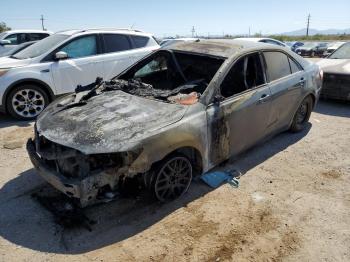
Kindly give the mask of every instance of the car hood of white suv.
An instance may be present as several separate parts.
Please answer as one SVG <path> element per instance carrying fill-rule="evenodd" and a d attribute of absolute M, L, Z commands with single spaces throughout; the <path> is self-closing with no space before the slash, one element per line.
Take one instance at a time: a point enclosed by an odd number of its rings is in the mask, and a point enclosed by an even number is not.
<path fill-rule="evenodd" d="M 31 59 L 17 59 L 9 57 L 3 57 L 1 58 L 0 59 L 0 68 L 11 68 L 25 66 L 31 63 Z"/>

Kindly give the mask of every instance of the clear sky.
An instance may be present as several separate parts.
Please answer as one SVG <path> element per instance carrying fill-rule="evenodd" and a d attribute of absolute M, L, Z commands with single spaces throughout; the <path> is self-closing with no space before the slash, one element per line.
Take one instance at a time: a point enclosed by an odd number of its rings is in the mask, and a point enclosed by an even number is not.
<path fill-rule="evenodd" d="M 43 13 L 45 20 L 45 26 L 48 30 L 55 31 L 66 29 L 75 29 L 99 27 L 132 27 L 150 32 L 160 37 L 171 35 L 190 35 L 193 25 L 198 35 L 246 34 L 247 34 L 250 26 L 252 34 L 260 32 L 264 34 L 280 33 L 305 28 L 307 15 L 311 13 L 310 27 L 316 29 L 327 29 L 332 28 L 341 29 L 350 28 L 350 0 L 272 0 L 268 1 L 258 0 L 215 0 L 174 0 L 170 1 L 166 0 L 159 1 L 155 0 L 122 0 L 118 1 L 106 0 L 56 0 L 1 0 L 0 7 L 0 22 L 2 21 L 14 29 L 41 29 L 40 17 Z"/>

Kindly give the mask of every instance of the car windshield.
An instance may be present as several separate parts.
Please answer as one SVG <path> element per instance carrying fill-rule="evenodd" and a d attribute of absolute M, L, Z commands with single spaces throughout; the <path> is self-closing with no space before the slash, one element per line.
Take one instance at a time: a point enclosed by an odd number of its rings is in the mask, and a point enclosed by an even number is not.
<path fill-rule="evenodd" d="M 37 57 L 45 53 L 66 39 L 69 38 L 69 35 L 61 34 L 54 34 L 38 42 L 23 50 L 12 56 L 10 57 L 18 59 L 24 59 Z"/>
<path fill-rule="evenodd" d="M 166 50 L 162 50 L 155 53 L 151 56 L 141 61 L 134 66 L 119 77 L 119 79 L 135 82 L 142 83 L 141 87 L 134 89 L 130 89 L 126 88 L 122 90 L 135 95 L 146 97 L 151 97 L 169 102 L 178 102 L 177 98 L 181 101 L 181 97 L 186 99 L 190 95 L 191 99 L 195 97 L 198 98 L 202 95 L 208 85 L 224 61 L 225 58 L 208 56 L 197 54 Z"/>
<path fill-rule="evenodd" d="M 342 46 L 331 54 L 328 58 L 333 59 L 350 59 L 350 43 L 349 43 L 342 45 Z"/>

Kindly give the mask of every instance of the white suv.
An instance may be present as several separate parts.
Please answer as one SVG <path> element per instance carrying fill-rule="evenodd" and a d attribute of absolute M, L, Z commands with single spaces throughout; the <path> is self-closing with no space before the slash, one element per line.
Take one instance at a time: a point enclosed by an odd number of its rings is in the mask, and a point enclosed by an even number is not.
<path fill-rule="evenodd" d="M 79 85 L 85 86 L 94 82 L 97 77 L 109 79 L 119 74 L 124 70 L 146 55 L 159 48 L 158 44 L 151 34 L 141 32 L 136 30 L 120 29 L 91 29 L 87 30 L 75 30 L 58 32 L 7 58 L 0 58 L 0 111 L 9 113 L 17 119 L 33 119 L 58 95 L 72 92 Z"/>
<path fill-rule="evenodd" d="M 12 49 L 16 47 L 16 46 L 27 42 L 36 41 L 40 40 L 47 37 L 53 33 L 49 31 L 35 30 L 9 30 L 11 31 L 7 31 L 0 33 L 0 55 L 1 55 L 8 52 Z"/>

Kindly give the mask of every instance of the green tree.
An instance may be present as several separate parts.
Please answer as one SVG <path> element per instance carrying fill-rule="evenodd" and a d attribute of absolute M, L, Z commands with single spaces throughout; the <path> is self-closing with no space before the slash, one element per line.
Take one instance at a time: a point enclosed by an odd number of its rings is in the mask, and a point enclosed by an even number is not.
<path fill-rule="evenodd" d="M 11 28 L 9 27 L 7 27 L 6 23 L 2 22 L 0 22 L 0 33 L 6 31 L 11 30 Z"/>

